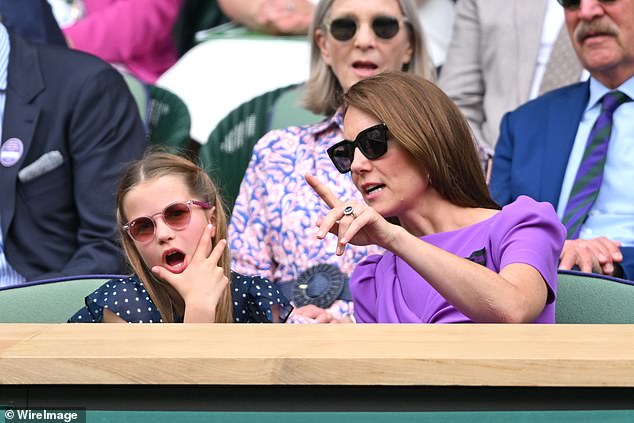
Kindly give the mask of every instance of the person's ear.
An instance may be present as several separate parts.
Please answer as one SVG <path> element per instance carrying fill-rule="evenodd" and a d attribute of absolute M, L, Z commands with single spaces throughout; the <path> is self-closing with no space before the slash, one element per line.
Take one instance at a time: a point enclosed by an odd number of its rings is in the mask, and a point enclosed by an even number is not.
<path fill-rule="evenodd" d="M 217 231 L 216 222 L 216 217 L 215 212 L 216 208 L 214 205 L 209 211 L 209 217 L 208 221 L 212 226 L 212 228 L 211 239 L 214 240 L 216 236 Z"/>
<path fill-rule="evenodd" d="M 330 53 L 327 47 L 326 36 L 327 36 L 321 28 L 315 29 L 314 37 L 316 45 L 319 47 L 321 56 L 323 61 L 329 66 L 331 66 L 332 60 Z"/>

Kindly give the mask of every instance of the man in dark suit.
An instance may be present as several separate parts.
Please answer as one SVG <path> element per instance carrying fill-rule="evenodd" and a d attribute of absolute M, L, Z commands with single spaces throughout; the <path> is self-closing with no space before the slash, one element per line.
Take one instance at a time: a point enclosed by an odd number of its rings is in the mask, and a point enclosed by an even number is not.
<path fill-rule="evenodd" d="M 496 147 L 490 186 L 493 198 L 501 204 L 507 204 L 521 194 L 554 204 L 564 224 L 569 225 L 569 238 L 562 251 L 560 267 L 566 269 L 577 267 L 584 271 L 634 278 L 634 191 L 630 188 L 634 177 L 634 102 L 630 101 L 634 96 L 634 0 L 557 0 L 564 6 L 566 21 L 575 50 L 583 65 L 592 74 L 589 81 L 568 86 L 537 98 L 505 116 L 502 122 L 500 138 Z M 581 193 L 589 187 L 589 176 L 584 186 L 582 175 L 589 175 L 591 150 L 585 146 L 600 145 L 601 137 L 606 141 L 601 170 L 592 174 L 598 188 L 593 201 L 586 197 L 589 210 L 576 216 L 571 211 L 571 206 L 581 202 Z M 607 98 L 617 94 L 622 99 L 607 118 Z M 576 233 L 570 224 L 576 220 L 577 226 Z"/>
<path fill-rule="evenodd" d="M 67 275 L 106 273 L 122 273 L 125 269 L 116 239 L 115 196 L 118 180 L 125 163 L 141 157 L 146 143 L 143 129 L 135 103 L 119 73 L 108 64 L 92 56 L 64 48 L 31 44 L 17 35 L 8 33 L 0 23 L 0 99 L 2 120 L 0 146 L 0 286 L 14 285 L 22 282 Z"/>
<path fill-rule="evenodd" d="M 54 17 L 50 4 L 45 0 L 0 0 L 0 15 L 3 24 L 9 32 L 17 34 L 31 42 L 41 44 L 47 44 L 63 46 L 67 45 L 63 34 Z"/>

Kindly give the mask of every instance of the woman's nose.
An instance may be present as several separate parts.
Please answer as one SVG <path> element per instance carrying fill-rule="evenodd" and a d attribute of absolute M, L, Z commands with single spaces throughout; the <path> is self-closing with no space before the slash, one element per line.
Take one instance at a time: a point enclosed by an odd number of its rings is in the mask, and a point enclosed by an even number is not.
<path fill-rule="evenodd" d="M 371 161 L 357 148 L 355 148 L 353 158 L 351 165 L 351 171 L 354 173 L 360 173 L 369 171 L 371 167 Z"/>
<path fill-rule="evenodd" d="M 358 29 L 355 35 L 355 46 L 361 49 L 366 49 L 374 47 L 376 41 L 376 37 L 371 27 L 371 23 L 359 23 Z"/>

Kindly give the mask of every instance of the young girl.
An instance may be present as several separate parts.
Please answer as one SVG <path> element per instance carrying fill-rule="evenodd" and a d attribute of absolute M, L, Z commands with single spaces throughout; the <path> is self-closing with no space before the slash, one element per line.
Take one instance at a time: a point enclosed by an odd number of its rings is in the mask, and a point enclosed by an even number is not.
<path fill-rule="evenodd" d="M 73 315 L 68 321 L 89 323 L 102 322 L 218 322 L 275 322 L 284 321 L 292 308 L 286 298 L 267 280 L 260 277 L 246 277 L 230 271 L 226 239 L 227 223 L 220 196 L 206 172 L 187 159 L 165 152 L 154 152 L 131 165 L 124 175 L 117 194 L 117 215 L 124 251 L 135 274 L 127 278 L 110 280 L 86 298 L 86 306 Z"/>

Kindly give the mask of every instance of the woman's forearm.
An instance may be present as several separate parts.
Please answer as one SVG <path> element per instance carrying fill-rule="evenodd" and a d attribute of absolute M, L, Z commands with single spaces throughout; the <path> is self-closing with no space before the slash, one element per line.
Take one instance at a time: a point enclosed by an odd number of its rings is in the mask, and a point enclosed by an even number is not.
<path fill-rule="evenodd" d="M 412 235 L 401 227 L 398 234 L 388 248 L 407 263 L 418 273 L 450 303 L 472 320 L 476 322 L 509 323 L 533 322 L 542 311 L 547 299 L 547 286 L 540 273 L 529 264 L 511 264 L 497 273 L 481 265 L 462 258 L 426 242 Z"/>

